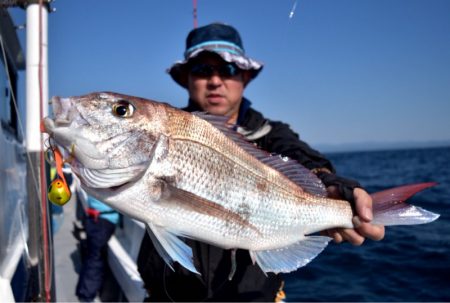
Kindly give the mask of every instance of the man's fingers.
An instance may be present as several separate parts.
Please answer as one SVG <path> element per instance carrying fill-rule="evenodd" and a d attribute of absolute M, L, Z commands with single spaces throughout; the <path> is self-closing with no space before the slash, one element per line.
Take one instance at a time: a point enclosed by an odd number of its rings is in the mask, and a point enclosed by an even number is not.
<path fill-rule="evenodd" d="M 366 237 L 372 240 L 378 241 L 384 238 L 385 233 L 385 229 L 384 226 L 380 225 L 374 225 L 370 223 L 362 222 L 361 221 L 358 217 L 354 217 L 353 220 L 354 226 L 355 224 L 355 229 L 360 236 Z"/>
<path fill-rule="evenodd" d="M 356 246 L 362 245 L 366 237 L 367 238 L 377 241 L 383 239 L 385 233 L 384 226 L 377 225 L 373 225 L 370 223 L 373 219 L 372 204 L 372 198 L 366 191 L 360 188 L 355 188 L 353 192 L 355 200 L 355 206 L 356 214 L 352 221 L 353 221 L 354 228 L 337 228 L 324 231 L 323 234 L 327 235 L 332 238 L 333 238 L 336 243 L 340 243 L 344 241 L 347 241 Z M 328 187 L 327 189 L 331 197 L 337 193 L 337 187 Z"/>
<path fill-rule="evenodd" d="M 360 188 L 355 188 L 353 192 L 356 203 L 355 204 L 356 212 L 362 221 L 368 222 L 372 221 L 373 217 L 372 208 L 372 199 L 370 195 L 364 190 Z"/>
<path fill-rule="evenodd" d="M 349 242 L 353 245 L 358 246 L 362 245 L 365 239 L 365 238 L 358 233 L 358 232 L 353 229 L 344 229 L 340 230 L 340 235 L 341 235 L 343 239 Z"/>
<path fill-rule="evenodd" d="M 344 240 L 341 234 L 340 233 L 340 229 L 328 229 L 330 230 L 326 230 L 322 232 L 321 233 L 321 234 L 329 237 L 334 239 L 333 240 L 334 242 L 339 244 L 340 243 L 344 241 Z"/>

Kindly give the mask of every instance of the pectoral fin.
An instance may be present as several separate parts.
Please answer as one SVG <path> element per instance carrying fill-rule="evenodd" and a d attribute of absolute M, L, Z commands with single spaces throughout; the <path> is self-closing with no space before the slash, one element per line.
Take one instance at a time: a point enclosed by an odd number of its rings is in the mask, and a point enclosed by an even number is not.
<path fill-rule="evenodd" d="M 250 254 L 253 261 L 257 263 L 264 272 L 268 272 L 281 273 L 279 272 L 287 273 L 295 270 L 307 264 L 315 258 L 328 244 L 331 238 L 322 236 L 309 236 L 298 242 L 289 246 L 277 249 L 256 251 L 250 251 Z"/>
<path fill-rule="evenodd" d="M 168 265 L 173 270 L 172 265 L 174 261 L 178 263 L 193 273 L 200 274 L 196 269 L 193 263 L 193 256 L 192 249 L 173 233 L 163 228 L 158 227 L 150 223 L 147 223 L 147 230 L 150 236 L 155 247 L 159 254 Z"/>

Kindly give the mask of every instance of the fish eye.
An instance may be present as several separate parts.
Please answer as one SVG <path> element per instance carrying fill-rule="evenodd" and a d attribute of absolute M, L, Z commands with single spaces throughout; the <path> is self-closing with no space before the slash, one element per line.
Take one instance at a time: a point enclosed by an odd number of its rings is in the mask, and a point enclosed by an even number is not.
<path fill-rule="evenodd" d="M 114 104 L 112 108 L 113 112 L 114 115 L 118 117 L 125 118 L 131 117 L 133 114 L 135 109 L 133 105 L 129 102 L 125 100 L 119 100 Z"/>

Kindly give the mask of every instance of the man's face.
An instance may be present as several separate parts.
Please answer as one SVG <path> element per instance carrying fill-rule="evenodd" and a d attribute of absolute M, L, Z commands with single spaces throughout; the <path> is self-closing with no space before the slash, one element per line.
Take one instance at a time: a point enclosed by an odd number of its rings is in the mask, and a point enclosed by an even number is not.
<path fill-rule="evenodd" d="M 250 77 L 248 72 L 240 70 L 235 74 L 232 72 L 233 66 L 226 66 L 228 63 L 223 60 L 218 56 L 210 54 L 202 55 L 197 58 L 191 66 L 188 76 L 188 85 L 189 97 L 203 110 L 209 113 L 217 115 L 221 115 L 230 117 L 230 122 L 235 123 L 237 119 L 238 114 L 243 95 L 244 88 Z"/>

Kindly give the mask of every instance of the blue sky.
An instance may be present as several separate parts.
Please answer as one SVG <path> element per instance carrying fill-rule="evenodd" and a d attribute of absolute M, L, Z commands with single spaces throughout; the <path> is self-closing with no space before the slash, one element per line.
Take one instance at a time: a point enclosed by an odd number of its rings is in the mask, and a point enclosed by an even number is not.
<path fill-rule="evenodd" d="M 366 142 L 371 141 L 412 141 L 450 140 L 450 0 L 232 0 L 224 1 L 198 0 L 198 21 L 200 26 L 216 21 L 224 22 L 235 26 L 240 32 L 248 55 L 265 63 L 264 71 L 248 86 L 245 94 L 267 117 L 288 122 L 303 139 L 313 145 Z M 172 81 L 165 71 L 173 62 L 182 58 L 186 34 L 193 28 L 193 1 L 187 0 L 107 0 L 59 0 L 51 4 L 57 11 L 49 15 L 49 95 L 70 96 L 105 90 L 119 92 L 167 102 L 175 106 L 183 106 L 187 99 L 185 90 Z M 13 10 L 18 24 L 24 17 L 24 10 Z M 293 17 L 288 16 L 297 1 Z"/>

